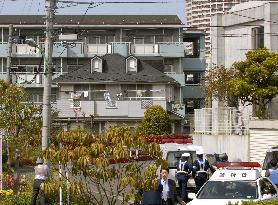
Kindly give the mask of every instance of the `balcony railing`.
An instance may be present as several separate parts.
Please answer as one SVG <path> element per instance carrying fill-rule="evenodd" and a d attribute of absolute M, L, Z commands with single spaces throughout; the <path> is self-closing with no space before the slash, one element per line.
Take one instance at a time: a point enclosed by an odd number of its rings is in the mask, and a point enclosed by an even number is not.
<path fill-rule="evenodd" d="M 39 48 L 37 48 L 30 46 L 27 44 L 13 44 L 12 49 L 12 54 L 18 56 L 41 56 Z"/>
<path fill-rule="evenodd" d="M 90 55 L 104 55 L 108 53 L 112 53 L 112 45 L 110 44 L 87 44 L 87 54 Z"/>
<path fill-rule="evenodd" d="M 76 117 L 76 113 L 82 114 L 85 116 L 95 115 L 101 117 L 139 117 L 143 117 L 146 109 L 150 106 L 155 104 L 160 105 L 166 110 L 166 100 L 143 100 L 145 99 L 139 100 L 126 100 L 118 101 L 112 100 L 112 105 L 107 101 L 81 101 L 69 99 L 57 99 L 57 108 L 59 112 L 59 117 Z"/>
<path fill-rule="evenodd" d="M 133 53 L 137 55 L 158 55 L 159 53 L 159 45 L 157 44 L 133 44 L 131 47 L 131 53 Z"/>
<path fill-rule="evenodd" d="M 134 44 L 130 42 L 114 42 L 102 44 L 87 44 L 84 42 L 74 42 L 68 43 L 58 42 L 54 42 L 53 47 L 53 57 L 84 57 L 98 55 L 103 55 L 111 53 L 119 53 L 125 56 L 132 54 L 137 55 L 144 55 L 172 57 L 184 57 L 184 48 L 182 42 L 157 42 L 153 44 Z M 40 42 L 37 49 L 26 44 L 13 44 L 12 53 L 14 57 L 41 57 L 42 55 L 41 51 L 45 50 L 44 49 L 44 43 Z M 6 57 L 6 54 L 0 52 L 1 57 Z"/>

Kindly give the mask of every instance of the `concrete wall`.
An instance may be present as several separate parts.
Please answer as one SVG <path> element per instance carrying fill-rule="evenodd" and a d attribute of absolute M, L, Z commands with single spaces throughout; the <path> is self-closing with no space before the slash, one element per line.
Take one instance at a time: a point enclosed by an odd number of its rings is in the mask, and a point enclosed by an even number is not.
<path fill-rule="evenodd" d="M 223 153 L 227 153 L 229 158 L 229 161 L 237 161 L 239 160 L 244 161 L 248 161 L 249 159 L 249 154 L 248 150 L 249 144 L 249 136 L 245 135 L 202 135 L 194 134 L 193 137 L 193 144 L 203 146 L 205 154 Z"/>
<path fill-rule="evenodd" d="M 278 146 L 278 120 L 257 120 L 255 121 L 250 121 L 249 125 L 250 131 L 250 160 L 253 161 L 257 161 L 261 163 L 262 163 L 265 157 L 266 151 L 268 149 L 274 146 Z"/>

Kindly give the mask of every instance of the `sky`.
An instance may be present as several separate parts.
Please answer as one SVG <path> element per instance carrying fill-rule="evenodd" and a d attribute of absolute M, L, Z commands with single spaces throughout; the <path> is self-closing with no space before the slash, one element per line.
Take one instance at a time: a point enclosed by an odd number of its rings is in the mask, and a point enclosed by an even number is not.
<path fill-rule="evenodd" d="M 114 4 L 108 3 L 100 4 L 94 3 L 95 7 L 88 9 L 87 13 L 88 4 L 67 4 L 57 3 L 58 7 L 57 14 L 71 14 L 75 15 L 79 14 L 84 15 L 85 13 L 89 15 L 99 15 L 97 14 L 106 15 L 169 15 L 178 15 L 181 20 L 185 23 L 185 0 L 65 0 L 63 1 L 86 2 L 99 2 L 103 1 L 108 2 L 115 1 L 127 2 L 142 1 L 154 1 L 160 3 L 152 4 L 138 4 L 134 3 L 130 4 L 128 3 Z M 45 14 L 45 0 L 0 0 L 0 15 L 32 15 Z"/>

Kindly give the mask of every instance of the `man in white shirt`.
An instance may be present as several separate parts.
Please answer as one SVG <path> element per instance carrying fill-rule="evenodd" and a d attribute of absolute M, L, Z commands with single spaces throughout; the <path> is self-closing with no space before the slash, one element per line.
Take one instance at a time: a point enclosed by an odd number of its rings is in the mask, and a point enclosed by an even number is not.
<path fill-rule="evenodd" d="M 176 189 L 176 184 L 174 180 L 168 179 L 169 171 L 169 169 L 167 168 L 162 168 L 160 174 L 161 176 L 160 183 L 162 186 L 163 187 L 161 196 L 162 200 L 162 205 L 175 205 L 177 201 L 178 202 L 182 205 L 185 205 L 185 202 L 179 197 L 178 197 Z"/>
<path fill-rule="evenodd" d="M 40 186 L 43 181 L 49 176 L 49 169 L 47 165 L 45 164 L 44 164 L 42 159 L 38 158 L 36 162 L 36 165 L 34 169 L 35 171 L 35 177 L 33 185 L 33 189 L 31 201 L 31 205 L 36 205 L 36 201 L 40 191 Z M 44 194 L 42 194 L 40 198 L 40 204 L 42 205 L 46 205 L 46 199 Z"/>

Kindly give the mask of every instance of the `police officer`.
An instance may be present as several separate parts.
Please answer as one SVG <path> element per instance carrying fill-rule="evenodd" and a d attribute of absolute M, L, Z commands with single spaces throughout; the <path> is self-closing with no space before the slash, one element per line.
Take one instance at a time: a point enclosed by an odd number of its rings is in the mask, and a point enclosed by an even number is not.
<path fill-rule="evenodd" d="M 210 167 L 208 160 L 204 159 L 203 154 L 203 152 L 199 151 L 196 152 L 197 156 L 197 159 L 194 161 L 193 166 L 194 172 L 193 176 L 195 180 L 196 188 L 197 193 L 203 185 L 208 179 L 208 170 Z"/>
<path fill-rule="evenodd" d="M 266 177 L 268 177 L 278 188 L 278 170 L 277 161 L 274 159 L 273 158 L 270 162 L 270 167 L 266 172 Z"/>
<path fill-rule="evenodd" d="M 190 156 L 190 154 L 188 153 L 184 153 L 181 155 L 181 159 L 177 161 L 176 165 L 177 169 L 177 175 L 176 175 L 180 189 L 181 193 L 181 197 L 183 201 L 186 201 L 188 199 L 187 190 L 187 183 L 190 176 L 189 175 L 193 170 L 193 168 L 191 164 L 190 164 L 188 160 Z"/>

